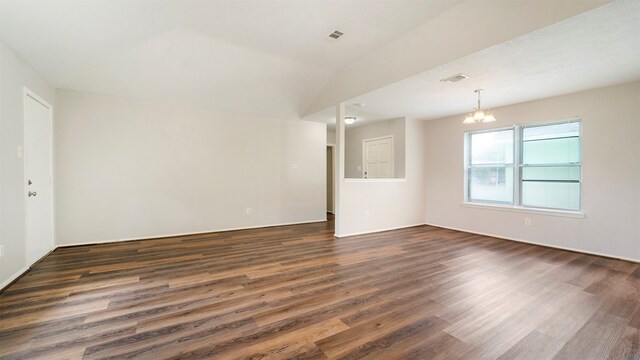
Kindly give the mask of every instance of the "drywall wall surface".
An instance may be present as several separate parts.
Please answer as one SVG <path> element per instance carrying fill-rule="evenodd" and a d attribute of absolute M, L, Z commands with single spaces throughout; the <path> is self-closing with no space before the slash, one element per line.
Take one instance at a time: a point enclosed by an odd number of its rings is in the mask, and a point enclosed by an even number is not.
<path fill-rule="evenodd" d="M 327 131 L 326 136 L 327 141 L 327 145 L 335 145 L 336 143 L 336 132 L 334 131 Z"/>
<path fill-rule="evenodd" d="M 323 220 L 326 216 L 325 124 L 296 120 L 277 120 L 257 118 L 65 90 L 57 90 L 56 164 L 58 168 L 57 211 L 58 243 L 63 245 L 102 242 L 129 239 Z"/>
<path fill-rule="evenodd" d="M 44 79 L 12 50 L 0 41 L 0 163 L 0 243 L 3 247 L 3 255 L 0 259 L 0 288 L 31 265 L 26 263 L 25 226 L 24 162 L 24 158 L 18 157 L 18 147 L 24 144 L 24 120 L 23 115 L 24 97 L 24 87 L 28 88 L 50 104 L 54 106 L 55 95 L 54 90 Z"/>
<path fill-rule="evenodd" d="M 640 126 L 636 109 L 640 101 L 640 82 L 625 84 L 493 109 L 498 122 L 490 124 L 462 125 L 463 115 L 427 121 L 424 128 L 425 158 L 426 223 L 446 227 L 482 233 L 541 244 L 636 260 L 640 260 Z M 511 126 L 516 124 L 542 123 L 574 117 L 582 118 L 582 208 L 585 218 L 572 218 L 549 214 L 528 213 L 462 206 L 464 195 L 463 134 L 467 131 Z M 530 225 L 524 223 L 528 217 Z"/>
<path fill-rule="evenodd" d="M 421 224 L 424 222 L 424 191 L 423 130 L 424 122 L 412 119 L 406 119 L 405 133 L 406 151 L 406 166 L 404 179 L 360 179 L 356 180 L 342 179 L 340 183 L 340 208 L 338 216 L 340 216 L 339 228 L 336 228 L 336 235 L 341 236 L 372 232 Z"/>
<path fill-rule="evenodd" d="M 387 120 L 364 126 L 354 127 L 347 126 L 345 132 L 345 178 L 363 178 L 363 140 L 389 136 L 393 136 L 394 147 L 394 178 L 404 178 L 405 174 L 405 118 Z"/>

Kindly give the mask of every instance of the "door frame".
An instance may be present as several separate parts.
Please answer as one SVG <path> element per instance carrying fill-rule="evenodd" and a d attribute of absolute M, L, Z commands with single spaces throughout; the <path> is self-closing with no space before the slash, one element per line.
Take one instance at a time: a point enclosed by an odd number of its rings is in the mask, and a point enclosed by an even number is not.
<path fill-rule="evenodd" d="M 50 213 L 51 242 L 49 252 L 55 249 L 56 240 L 55 235 L 55 224 L 54 203 L 55 199 L 54 186 L 54 140 L 53 133 L 54 129 L 53 106 L 33 91 L 26 87 L 23 87 L 23 112 L 22 116 L 23 120 L 23 171 L 23 196 L 26 196 L 28 191 L 27 178 L 27 172 L 28 154 L 26 150 L 26 145 L 28 140 L 27 121 L 25 116 L 28 98 L 34 100 L 47 108 L 49 112 L 49 138 L 50 142 L 49 155 L 49 169 L 50 181 L 49 185 L 50 197 L 49 207 Z M 28 254 L 26 250 L 27 233 L 28 229 L 27 218 L 27 198 L 24 197 L 24 223 L 25 245 L 25 260 L 28 267 L 34 265 L 29 263 Z M 34 264 L 40 260 L 39 258 Z"/>
<path fill-rule="evenodd" d="M 363 169 L 362 174 L 362 178 L 366 180 L 365 173 L 369 172 L 367 171 L 366 158 L 366 141 L 373 141 L 387 139 L 391 139 L 391 171 L 394 176 L 391 178 L 395 178 L 395 150 L 394 135 L 387 135 L 385 136 L 378 137 L 363 139 L 362 142 L 362 167 Z"/>
<path fill-rule="evenodd" d="M 331 144 L 327 143 L 325 147 L 330 147 L 332 150 L 332 162 L 333 174 L 332 178 L 333 200 L 333 211 L 327 211 L 330 213 L 335 215 L 336 201 L 335 181 L 336 167 L 336 144 Z M 326 190 L 326 185 L 325 188 Z"/>

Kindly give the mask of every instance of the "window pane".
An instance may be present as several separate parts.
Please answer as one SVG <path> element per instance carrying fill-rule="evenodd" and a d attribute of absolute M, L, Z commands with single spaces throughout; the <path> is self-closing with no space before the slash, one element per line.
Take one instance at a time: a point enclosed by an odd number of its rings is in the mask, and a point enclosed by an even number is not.
<path fill-rule="evenodd" d="M 523 141 L 545 139 L 549 139 L 563 137 L 576 137 L 580 135 L 580 122 L 575 122 L 554 124 L 548 125 L 523 127 Z"/>
<path fill-rule="evenodd" d="M 469 178 L 469 197 L 471 201 L 481 201 L 507 203 L 513 203 L 513 168 L 509 167 L 478 167 L 470 169 Z"/>
<path fill-rule="evenodd" d="M 570 165 L 581 161 L 580 148 L 580 122 L 572 122 L 540 126 L 526 127 L 522 129 L 522 164 L 527 165 L 551 165 L 555 164 L 564 166 L 526 166 L 521 168 L 521 197 L 523 206 L 576 210 L 580 209 L 580 166 Z"/>
<path fill-rule="evenodd" d="M 579 151 L 579 137 L 574 138 L 566 138 L 539 140 L 532 140 L 523 142 L 523 164 L 551 164 L 572 163 L 576 163 L 580 162 Z"/>
<path fill-rule="evenodd" d="M 580 162 L 580 137 L 579 129 L 580 123 L 575 122 L 573 123 L 568 123 L 531 127 L 527 127 L 523 129 L 522 159 L 524 164 L 552 164 L 575 163 Z"/>
<path fill-rule="evenodd" d="M 525 206 L 576 210 L 580 210 L 580 183 L 549 182 L 522 182 L 522 204 Z"/>
<path fill-rule="evenodd" d="M 514 129 L 504 130 L 492 132 L 487 132 L 471 134 L 471 165 L 486 164 L 513 164 L 513 141 Z"/>
<path fill-rule="evenodd" d="M 580 166 L 568 166 L 566 167 L 526 167 L 522 168 L 522 180 L 525 181 L 541 180 L 562 181 L 580 181 Z"/>

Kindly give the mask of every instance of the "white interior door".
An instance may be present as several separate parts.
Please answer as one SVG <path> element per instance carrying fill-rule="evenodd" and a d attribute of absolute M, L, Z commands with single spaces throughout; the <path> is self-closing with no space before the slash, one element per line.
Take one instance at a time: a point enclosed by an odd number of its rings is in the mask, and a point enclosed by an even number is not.
<path fill-rule="evenodd" d="M 363 173 L 364 178 L 394 178 L 394 170 L 393 141 L 393 137 L 383 137 L 385 138 L 368 139 L 363 141 L 364 172 Z"/>
<path fill-rule="evenodd" d="M 25 92 L 24 101 L 25 141 L 24 147 L 26 219 L 26 250 L 27 264 L 31 265 L 52 250 L 54 246 L 53 233 L 52 154 L 52 107 L 30 92 Z"/>

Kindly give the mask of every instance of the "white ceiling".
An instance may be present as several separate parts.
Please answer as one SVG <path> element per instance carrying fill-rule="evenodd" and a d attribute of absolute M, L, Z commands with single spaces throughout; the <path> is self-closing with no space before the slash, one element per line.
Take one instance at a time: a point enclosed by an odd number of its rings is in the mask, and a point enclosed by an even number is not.
<path fill-rule="evenodd" d="M 426 72 L 350 100 L 347 104 L 366 103 L 365 109 L 347 105 L 347 115 L 357 115 L 360 124 L 405 116 L 428 120 L 468 112 L 477 104 L 473 89 L 484 88 L 482 107 L 495 107 L 543 98 L 640 79 L 640 0 L 623 0 L 609 4 L 523 36 L 467 56 Z M 333 129 L 335 122 L 335 110 L 332 108 L 304 117 L 308 120 L 326 122 Z M 466 73 L 471 78 L 452 84 L 443 83 L 439 80 L 458 73 Z"/>
<path fill-rule="evenodd" d="M 457 5 L 460 1 L 125 1 L 29 1 L 1 0 L 0 5 L 0 39 L 19 54 L 55 87 L 189 105 L 206 106 L 217 110 L 261 115 L 267 117 L 295 117 L 308 107 L 325 83 L 336 70 Z M 335 43 L 325 38 L 334 30 L 344 31 L 344 37 Z"/>

